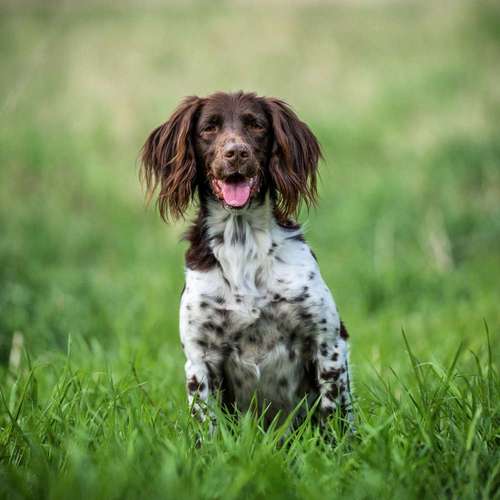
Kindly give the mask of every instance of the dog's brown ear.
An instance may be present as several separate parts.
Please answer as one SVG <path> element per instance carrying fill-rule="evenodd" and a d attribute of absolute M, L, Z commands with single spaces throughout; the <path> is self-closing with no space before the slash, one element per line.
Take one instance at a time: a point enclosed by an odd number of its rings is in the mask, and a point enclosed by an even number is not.
<path fill-rule="evenodd" d="M 153 130 L 147 139 L 142 149 L 141 156 L 141 179 L 145 182 L 148 199 L 152 198 L 157 187 L 160 187 L 157 201 L 160 214 L 165 221 L 170 217 L 175 219 L 183 216 L 195 193 L 196 181 L 196 161 L 192 138 L 192 129 L 195 116 L 202 100 L 194 95 L 184 99 L 171 116 L 168 121 Z"/>
<path fill-rule="evenodd" d="M 269 168 L 273 186 L 277 195 L 276 204 L 277 216 L 284 220 L 297 215 L 302 200 L 309 206 L 314 205 L 317 199 L 317 167 L 321 154 L 320 146 L 316 138 L 307 125 L 299 119 L 292 109 L 284 102 L 275 98 L 265 98 L 272 121 L 274 140 Z"/>

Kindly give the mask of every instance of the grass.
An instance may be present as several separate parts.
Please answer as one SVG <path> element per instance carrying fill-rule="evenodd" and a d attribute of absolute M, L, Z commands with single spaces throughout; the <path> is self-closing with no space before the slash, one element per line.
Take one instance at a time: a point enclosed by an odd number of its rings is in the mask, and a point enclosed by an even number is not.
<path fill-rule="evenodd" d="M 498 373 L 500 249 L 500 63 L 500 9 L 492 2 L 341 2 L 166 4 L 129 2 L 120 7 L 94 1 L 86 6 L 69 3 L 4 3 L 0 11 L 0 498 L 421 498 L 500 498 L 500 385 Z M 307 423 L 280 446 L 283 428 L 264 433 L 248 414 L 236 422 L 223 419 L 213 438 L 190 420 L 184 394 L 183 359 L 178 340 L 177 319 L 184 247 L 178 240 L 186 223 L 165 226 L 154 211 L 145 209 L 137 177 L 136 157 L 147 132 L 166 118 L 181 96 L 242 88 L 287 99 L 314 130 L 324 148 L 320 207 L 300 217 L 350 332 L 358 434 L 326 439 Z M 194 447 L 198 434 L 205 436 L 202 447 Z"/>

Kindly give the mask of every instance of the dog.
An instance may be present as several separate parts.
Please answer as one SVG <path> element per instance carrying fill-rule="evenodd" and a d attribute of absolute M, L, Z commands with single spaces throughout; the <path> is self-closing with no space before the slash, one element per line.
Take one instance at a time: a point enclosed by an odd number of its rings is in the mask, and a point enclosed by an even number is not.
<path fill-rule="evenodd" d="M 314 205 L 317 199 L 317 170 L 321 152 L 318 142 L 309 128 L 283 100 L 241 92 L 216 93 L 204 98 L 193 96 L 185 98 L 168 120 L 150 133 L 141 151 L 141 175 L 150 200 L 158 190 L 157 204 L 163 220 L 182 217 L 192 202 L 198 201 L 197 214 L 185 237 L 189 245 L 185 261 L 185 283 L 180 306 L 180 338 L 186 359 L 185 370 L 188 400 L 192 413 L 202 420 L 214 418 L 211 405 L 219 403 L 226 409 L 249 410 L 255 405 L 267 425 L 275 418 L 282 421 L 304 402 L 315 409 L 314 415 L 323 425 L 331 414 L 339 413 L 346 423 L 353 420 L 348 354 L 348 335 L 329 290 L 321 276 L 316 258 L 295 219 L 301 204 Z"/>

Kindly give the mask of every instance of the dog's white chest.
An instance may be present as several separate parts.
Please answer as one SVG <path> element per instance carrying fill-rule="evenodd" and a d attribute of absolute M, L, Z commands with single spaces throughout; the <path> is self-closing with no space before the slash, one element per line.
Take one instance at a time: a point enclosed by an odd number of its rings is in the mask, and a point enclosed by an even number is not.
<path fill-rule="evenodd" d="M 272 401 L 274 410 L 282 409 L 286 414 L 301 400 L 305 393 L 314 395 L 314 389 L 309 382 L 310 363 L 315 342 L 315 334 L 323 321 L 338 324 L 338 318 L 331 294 L 322 281 L 317 264 L 309 248 L 295 232 L 278 227 L 263 227 L 258 216 L 254 221 L 238 220 L 211 221 L 210 226 L 214 232 L 213 251 L 220 265 L 207 272 L 186 270 L 186 287 L 181 304 L 181 336 L 185 345 L 203 361 L 222 370 L 225 390 L 240 409 L 247 409 L 253 396 L 257 396 L 260 406 Z"/>

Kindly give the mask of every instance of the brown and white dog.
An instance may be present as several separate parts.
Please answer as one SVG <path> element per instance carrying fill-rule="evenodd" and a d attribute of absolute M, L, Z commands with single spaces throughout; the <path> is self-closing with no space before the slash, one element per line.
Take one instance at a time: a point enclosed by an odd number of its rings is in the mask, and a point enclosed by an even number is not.
<path fill-rule="evenodd" d="M 319 398 L 317 414 L 321 421 L 338 410 L 347 421 L 353 420 L 349 376 L 347 333 L 341 321 L 331 294 L 321 277 L 315 256 L 305 241 L 299 225 L 290 218 L 296 216 L 301 202 L 311 205 L 317 200 L 316 179 L 320 148 L 314 135 L 285 102 L 275 98 L 260 97 L 252 93 L 216 93 L 205 98 L 187 97 L 169 119 L 150 134 L 142 150 L 142 174 L 150 196 L 159 188 L 158 207 L 163 219 L 182 216 L 192 201 L 199 200 L 198 215 L 185 237 L 190 244 L 186 254 L 185 286 L 180 305 L 180 333 L 182 346 L 187 359 L 185 366 L 188 397 L 193 413 L 204 419 L 215 401 L 221 401 L 226 408 L 249 409 L 253 396 L 267 423 L 277 415 L 286 416 L 302 401 L 314 402 Z"/>

